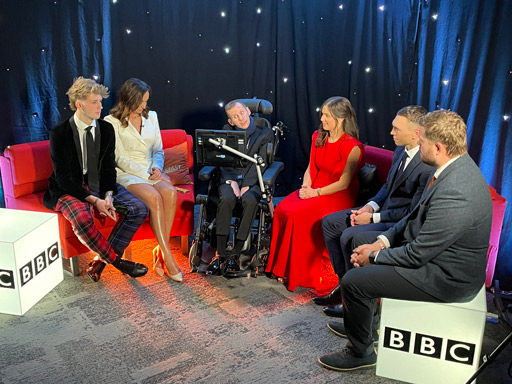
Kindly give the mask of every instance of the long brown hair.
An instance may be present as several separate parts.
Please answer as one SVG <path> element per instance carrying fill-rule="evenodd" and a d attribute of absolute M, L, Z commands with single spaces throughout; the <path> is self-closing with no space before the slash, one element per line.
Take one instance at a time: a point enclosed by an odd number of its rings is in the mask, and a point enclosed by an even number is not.
<path fill-rule="evenodd" d="M 117 103 L 110 111 L 111 115 L 121 121 L 122 127 L 127 127 L 130 113 L 136 110 L 142 102 L 144 94 L 151 91 L 150 85 L 141 80 L 136 78 L 132 78 L 125 81 L 121 87 L 117 96 Z M 142 117 L 148 118 L 149 109 L 147 106 L 142 112 Z"/>
<path fill-rule="evenodd" d="M 342 127 L 345 133 L 357 139 L 359 138 L 359 130 L 357 125 L 355 112 L 350 102 L 347 98 L 335 96 L 326 100 L 322 105 L 321 109 L 322 111 L 325 106 L 333 116 L 338 119 L 340 118 L 344 118 Z M 320 124 L 318 131 L 318 136 L 315 145 L 318 147 L 323 146 L 329 135 L 329 132 L 323 129 L 323 124 Z"/>

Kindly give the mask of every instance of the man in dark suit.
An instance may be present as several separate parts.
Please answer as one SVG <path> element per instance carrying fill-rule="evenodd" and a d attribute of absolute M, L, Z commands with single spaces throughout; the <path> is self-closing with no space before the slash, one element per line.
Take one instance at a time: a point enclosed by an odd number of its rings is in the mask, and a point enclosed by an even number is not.
<path fill-rule="evenodd" d="M 47 208 L 60 212 L 70 222 L 75 233 L 82 243 L 99 256 L 90 263 L 87 272 L 92 281 L 98 281 L 106 264 L 111 264 L 120 271 L 134 277 L 143 276 L 147 271 L 147 266 L 121 259 L 125 249 L 129 244 L 134 234 L 149 214 L 147 206 L 116 182 L 115 157 L 115 133 L 111 124 L 101 119 L 102 99 L 108 97 L 108 88 L 90 79 L 78 77 L 67 92 L 71 109 L 75 112 L 73 116 L 53 128 L 50 134 L 50 152 L 54 170 L 49 179 L 49 190 L 44 194 L 43 202 Z M 124 217 L 118 220 L 107 241 L 94 224 L 93 215 L 96 212 L 104 218 L 108 217 L 116 221 L 116 209 Z"/>
<path fill-rule="evenodd" d="M 355 248 L 351 261 L 356 267 L 345 274 L 341 286 L 343 299 L 344 323 L 330 322 L 327 327 L 337 335 L 350 339 L 345 349 L 319 358 L 320 365 L 337 370 L 350 370 L 375 365 L 376 359 L 374 344 L 379 321 L 376 305 L 377 298 L 433 302 L 467 302 L 474 298 L 485 282 L 487 255 L 492 219 L 492 202 L 488 186 L 478 167 L 467 153 L 466 134 L 466 125 L 460 116 L 453 111 L 439 110 L 427 114 L 420 122 L 420 151 L 422 161 L 437 168 L 419 202 L 406 217 L 378 237 L 377 241 L 371 244 L 363 244 Z M 354 237 L 354 245 L 367 234 L 362 233 Z"/>
<path fill-rule="evenodd" d="M 216 216 L 217 254 L 208 267 L 208 273 L 218 273 L 224 260 L 224 274 L 235 276 L 240 271 L 239 262 L 239 256 L 253 224 L 262 192 L 259 185 L 256 167 L 255 163 L 250 163 L 242 168 L 220 167 L 219 201 Z M 231 130 L 246 131 L 247 141 L 247 147 L 245 154 L 253 158 L 255 154 L 260 155 L 267 166 L 266 151 L 267 145 L 272 139 L 272 131 L 265 127 L 258 127 L 255 123 L 249 108 L 240 101 L 234 100 L 225 105 L 225 111 L 227 115 L 229 125 L 224 126 L 224 130 Z M 231 252 L 228 252 L 227 247 L 233 210 L 238 200 L 242 206 L 242 212 L 239 225 Z M 266 166 L 260 170 L 264 173 Z"/>
<path fill-rule="evenodd" d="M 376 231 L 383 232 L 392 226 L 406 215 L 418 201 L 428 181 L 428 177 L 433 168 L 421 161 L 418 144 L 419 126 L 418 122 L 427 112 L 423 107 L 412 105 L 399 110 L 392 124 L 391 134 L 397 147 L 393 155 L 392 164 L 386 182 L 375 196 L 364 206 L 358 209 L 348 209 L 328 215 L 322 220 L 322 231 L 333 269 L 340 279 L 351 268 L 350 257 L 352 253 L 352 238 L 358 233 L 365 231 Z M 313 298 L 314 302 L 320 305 L 328 305 L 323 310 L 325 314 L 335 317 L 343 317 L 343 312 L 340 304 L 342 300 L 339 285 L 328 295 Z"/>

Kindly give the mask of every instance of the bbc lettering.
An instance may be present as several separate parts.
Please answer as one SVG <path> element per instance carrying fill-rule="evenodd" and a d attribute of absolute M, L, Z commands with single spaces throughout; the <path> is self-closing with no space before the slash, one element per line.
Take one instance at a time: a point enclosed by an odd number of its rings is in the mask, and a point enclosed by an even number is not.
<path fill-rule="evenodd" d="M 0 288 L 7 288 L 14 289 L 15 287 L 13 271 L 9 270 L 0 270 Z"/>
<path fill-rule="evenodd" d="M 475 357 L 475 344 L 437 337 L 435 336 L 417 333 L 413 336 L 412 332 L 395 328 L 385 327 L 384 332 L 384 338 L 383 347 L 386 348 L 414 354 L 463 364 L 472 365 Z M 444 343 L 446 347 L 443 357 L 442 355 Z"/>
<path fill-rule="evenodd" d="M 51 264 L 55 261 L 59 259 L 58 243 L 56 242 L 38 255 L 36 257 L 21 268 L 20 267 L 19 273 L 21 286 L 23 286 L 31 280 L 45 269 Z"/>

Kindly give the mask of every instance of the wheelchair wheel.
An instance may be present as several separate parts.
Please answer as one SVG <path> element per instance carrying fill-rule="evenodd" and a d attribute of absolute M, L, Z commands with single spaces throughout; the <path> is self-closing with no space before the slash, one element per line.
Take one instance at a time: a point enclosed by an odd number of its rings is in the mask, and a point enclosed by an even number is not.
<path fill-rule="evenodd" d="M 189 264 L 191 268 L 191 272 L 197 272 L 197 270 L 201 262 L 202 246 L 202 242 L 199 242 L 199 244 L 194 240 L 190 248 L 189 255 Z"/>

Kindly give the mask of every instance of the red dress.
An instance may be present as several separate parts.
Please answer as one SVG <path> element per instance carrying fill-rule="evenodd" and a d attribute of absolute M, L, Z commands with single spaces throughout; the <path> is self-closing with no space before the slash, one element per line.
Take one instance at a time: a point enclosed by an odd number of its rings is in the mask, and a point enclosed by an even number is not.
<path fill-rule="evenodd" d="M 322 281 L 322 265 L 324 257 L 328 257 L 321 230 L 321 219 L 328 214 L 353 207 L 356 200 L 359 187 L 357 173 L 363 162 L 363 145 L 356 139 L 346 134 L 334 143 L 325 142 L 324 146 L 316 147 L 315 142 L 319 132 L 314 132 L 312 139 L 312 145 L 310 157 L 310 170 L 313 189 L 326 186 L 339 180 L 345 167 L 349 155 L 354 147 L 359 146 L 361 153 L 355 175 L 347 189 L 328 195 L 303 200 L 299 198 L 298 191 L 293 192 L 278 204 L 274 213 L 271 246 L 266 272 L 271 272 L 276 276 L 286 278 L 288 282 L 287 289 L 293 292 L 297 286 L 320 289 Z"/>

